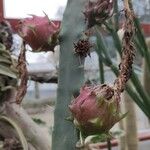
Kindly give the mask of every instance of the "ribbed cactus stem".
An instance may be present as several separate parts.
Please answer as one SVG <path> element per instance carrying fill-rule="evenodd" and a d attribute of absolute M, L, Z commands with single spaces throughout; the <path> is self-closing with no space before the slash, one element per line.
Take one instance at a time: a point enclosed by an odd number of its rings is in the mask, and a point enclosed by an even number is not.
<path fill-rule="evenodd" d="M 81 38 L 82 34 L 85 29 L 85 25 L 84 16 L 82 12 L 84 10 L 85 4 L 88 0 L 68 0 L 68 3 L 64 13 L 60 35 L 60 47 L 59 70 L 59 74 L 58 79 L 59 77 L 58 86 L 58 92 L 56 105 L 54 115 L 54 127 L 52 143 L 52 150 L 76 150 L 75 146 L 78 139 L 77 138 L 76 129 L 75 129 L 73 124 L 67 121 L 66 122 L 66 118 L 71 115 L 70 114 L 68 106 L 69 105 L 71 100 L 72 100 L 72 97 L 78 95 L 79 88 L 80 88 L 83 82 L 84 78 L 84 69 L 81 65 L 79 60 L 79 56 L 75 54 L 74 43 L 77 43 L 80 38 Z M 81 61 L 84 62 L 84 59 Z"/>

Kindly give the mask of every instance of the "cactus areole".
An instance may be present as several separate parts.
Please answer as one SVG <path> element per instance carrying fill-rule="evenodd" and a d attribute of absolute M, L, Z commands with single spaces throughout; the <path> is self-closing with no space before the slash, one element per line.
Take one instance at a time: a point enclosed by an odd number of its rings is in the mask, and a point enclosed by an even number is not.
<path fill-rule="evenodd" d="M 122 117 L 119 112 L 119 102 L 113 99 L 113 97 L 112 97 L 114 93 L 113 89 L 109 86 L 105 84 L 101 85 L 95 86 L 85 86 L 81 88 L 80 95 L 69 105 L 70 111 L 71 111 L 74 118 L 74 123 L 76 126 L 82 133 L 85 137 L 90 135 L 106 133 L 107 134 L 114 124 L 118 122 Z"/>
<path fill-rule="evenodd" d="M 43 17 L 39 17 L 39 16 L 32 15 L 32 17 L 30 18 L 26 18 L 20 21 L 18 27 L 19 33 L 26 43 L 30 45 L 34 52 L 45 51 L 54 51 L 54 47 L 58 44 L 58 36 L 60 29 L 60 25 L 59 21 L 58 23 L 50 21 L 48 17 L 47 16 Z"/>

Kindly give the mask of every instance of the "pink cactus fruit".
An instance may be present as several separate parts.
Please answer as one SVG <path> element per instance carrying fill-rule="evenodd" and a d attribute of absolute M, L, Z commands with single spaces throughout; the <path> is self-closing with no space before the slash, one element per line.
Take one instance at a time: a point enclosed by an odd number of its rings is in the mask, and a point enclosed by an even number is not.
<path fill-rule="evenodd" d="M 33 15 L 30 15 L 33 17 L 29 18 L 26 18 L 20 21 L 18 27 L 18 31 L 19 33 L 26 43 L 30 45 L 34 52 L 42 51 L 54 51 L 54 47 L 58 44 L 58 36 L 60 29 L 60 23 L 58 22 L 53 22 L 49 20 L 48 16 L 41 17 Z"/>
<path fill-rule="evenodd" d="M 79 130 L 81 131 L 84 136 L 94 135 L 95 134 L 108 133 L 111 128 L 112 128 L 114 124 L 118 122 L 123 116 L 120 115 L 119 108 L 118 109 L 119 103 L 118 105 L 119 102 L 115 100 L 113 100 L 113 96 L 114 92 L 112 88 L 111 87 L 104 84 L 103 85 L 95 86 L 90 86 L 88 87 L 86 86 L 81 89 L 80 94 L 69 106 L 70 110 L 72 113 L 74 119 L 74 123 Z"/>

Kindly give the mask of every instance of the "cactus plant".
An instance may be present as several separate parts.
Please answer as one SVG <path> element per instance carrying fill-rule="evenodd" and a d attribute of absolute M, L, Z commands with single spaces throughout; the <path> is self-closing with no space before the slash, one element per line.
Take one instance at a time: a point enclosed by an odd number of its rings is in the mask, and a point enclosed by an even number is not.
<path fill-rule="evenodd" d="M 117 78 L 114 82 L 113 86 L 106 85 L 102 85 L 86 87 L 82 88 L 78 97 L 74 99 L 70 106 L 69 106 L 73 116 L 75 126 L 80 130 L 82 137 L 86 138 L 88 136 L 95 134 L 108 134 L 113 125 L 117 122 L 122 118 L 120 115 L 119 103 L 121 99 L 121 94 L 124 90 L 127 82 L 130 78 L 132 70 L 132 67 L 135 50 L 133 42 L 134 32 L 135 30 L 133 20 L 134 15 L 129 6 L 128 0 L 125 0 L 124 3 L 125 22 L 124 25 L 125 31 L 123 36 L 122 45 L 122 57 L 121 62 L 119 66 L 119 74 Z M 81 145 L 82 143 L 85 147 L 85 141 L 84 143 L 82 138 L 81 141 Z M 108 58 L 106 51 L 104 51 L 104 52 Z M 101 55 L 98 57 L 102 57 Z"/>
<path fill-rule="evenodd" d="M 81 62 L 85 61 L 83 59 L 80 63 L 80 59 L 78 55 L 75 55 L 74 46 L 73 42 L 77 43 L 80 38 L 82 38 L 82 34 L 85 29 L 84 16 L 82 12 L 84 8 L 86 0 L 68 0 L 68 3 L 66 9 L 64 13 L 61 29 L 60 36 L 60 58 L 59 73 L 58 92 L 56 106 L 54 114 L 55 119 L 54 120 L 54 127 L 52 143 L 52 149 L 55 150 L 68 150 L 66 149 L 74 150 L 75 148 L 75 144 L 77 141 L 77 137 L 76 130 L 73 125 L 65 120 L 69 115 L 69 110 L 68 106 L 71 100 L 72 100 L 72 95 L 77 96 L 79 92 L 79 88 L 80 88 L 84 80 L 83 64 L 82 66 Z"/>
<path fill-rule="evenodd" d="M 118 28 L 117 23 L 114 27 L 112 24 L 104 21 L 112 15 L 113 0 L 99 0 L 95 1 L 79 0 L 69 0 L 65 11 L 60 33 L 59 37 L 60 45 L 60 56 L 58 88 L 58 94 L 56 103 L 53 135 L 52 148 L 54 150 L 58 150 L 75 149 L 77 138 L 76 128 L 70 123 L 65 120 L 70 114 L 68 106 L 69 105 L 76 127 L 81 131 L 83 136 L 86 137 L 92 134 L 108 133 L 112 126 L 121 119 L 119 108 L 120 96 L 125 88 L 127 91 L 148 117 L 150 117 L 150 112 L 149 108 L 150 104 L 150 99 L 148 94 L 143 89 L 138 77 L 132 69 L 134 52 L 133 39 L 134 30 L 133 23 L 133 17 L 135 22 L 134 23 L 138 30 L 137 35 L 137 44 L 142 43 L 141 50 L 142 54 L 146 59 L 146 63 L 149 64 L 149 53 L 137 21 L 130 10 L 128 3 L 128 0 L 125 0 L 125 17 L 126 21 L 125 26 L 125 31 L 122 46 L 116 31 Z M 116 68 L 109 56 L 106 48 L 100 34 L 96 32 L 97 40 L 97 44 L 100 63 L 99 62 L 100 69 L 103 73 L 103 65 L 104 63 L 111 68 L 114 73 L 118 76 L 113 86 L 103 84 L 103 85 L 85 87 L 81 88 L 80 93 L 79 90 L 84 81 L 84 66 L 83 68 L 84 58 L 89 55 L 89 50 L 91 46 L 85 33 L 86 23 L 88 28 L 98 25 L 104 24 L 107 30 L 111 33 L 115 43 L 115 46 L 121 56 L 121 50 L 123 50 L 122 61 L 119 69 Z M 49 21 L 47 17 L 41 18 L 33 15 L 33 18 L 27 19 L 23 22 L 21 22 L 23 37 L 26 43 L 30 44 L 33 49 L 48 51 L 49 50 L 53 51 L 54 48 L 57 43 L 59 30 L 53 23 Z M 7 67 L 11 68 L 10 65 L 11 61 L 6 53 L 5 48 L 2 47 L 2 51 L 0 48 L 0 53 L 2 53 L 6 59 L 4 61 L 1 57 L 0 60 L 4 65 L 7 64 L 5 69 L 1 67 L 0 74 L 13 78 L 15 78 L 14 73 L 12 69 L 8 70 Z M 42 27 L 43 23 L 45 28 L 50 25 L 47 31 L 48 31 L 49 35 L 42 33 L 46 33 Z M 130 83 L 126 84 L 130 77 L 135 89 Z M 104 83 L 104 78 L 101 72 L 101 83 Z M 38 42 L 37 35 L 39 39 L 42 34 L 39 44 Z M 73 102 L 71 102 L 73 95 L 75 98 Z M 114 20 L 118 20 L 117 16 Z M 23 55 L 25 56 L 25 50 Z M 49 148 L 49 145 L 45 147 Z M 86 20 L 84 21 L 84 16 Z M 86 8 L 84 12 L 84 8 Z M 51 29 L 53 29 L 53 33 Z"/>

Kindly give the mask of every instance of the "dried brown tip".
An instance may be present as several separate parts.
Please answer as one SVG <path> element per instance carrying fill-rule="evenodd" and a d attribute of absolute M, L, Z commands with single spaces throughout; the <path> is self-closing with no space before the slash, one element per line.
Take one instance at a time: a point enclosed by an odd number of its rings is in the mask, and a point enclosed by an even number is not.
<path fill-rule="evenodd" d="M 121 62 L 119 66 L 119 75 L 117 79 L 115 80 L 114 84 L 115 92 L 114 94 L 115 98 L 119 100 L 120 99 L 121 91 L 122 93 L 124 89 L 127 81 L 129 80 L 132 72 L 132 66 L 135 54 L 135 48 L 133 42 L 133 38 L 135 30 L 134 24 L 133 21 L 134 15 L 132 11 L 128 8 L 125 7 L 125 24 L 124 26 L 125 30 L 122 42 L 122 55 Z"/>
<path fill-rule="evenodd" d="M 17 68 L 19 73 L 19 77 L 21 81 L 20 80 L 20 85 L 18 87 L 18 91 L 16 97 L 16 103 L 19 104 L 21 103 L 25 95 L 27 90 L 28 74 L 26 64 L 26 53 L 25 46 L 26 45 L 22 44 L 22 48 L 18 59 L 18 63 Z"/>

